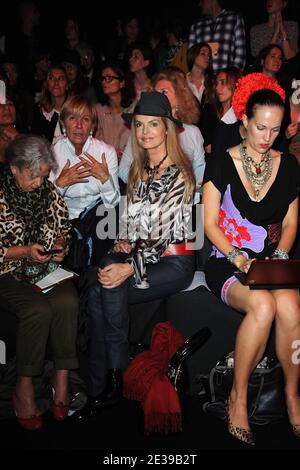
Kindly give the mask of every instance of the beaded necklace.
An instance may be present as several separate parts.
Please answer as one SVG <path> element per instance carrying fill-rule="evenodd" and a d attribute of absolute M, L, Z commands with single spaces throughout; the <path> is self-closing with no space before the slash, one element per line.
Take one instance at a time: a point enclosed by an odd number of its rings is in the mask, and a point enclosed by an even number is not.
<path fill-rule="evenodd" d="M 243 140 L 239 147 L 240 154 L 243 168 L 244 172 L 252 187 L 255 193 L 255 201 L 260 203 L 260 193 L 268 181 L 272 173 L 273 164 L 273 160 L 270 149 L 263 156 L 260 163 L 256 163 L 251 156 L 247 154 L 246 142 L 247 141 Z M 255 171 L 251 168 L 254 167 Z"/>
<path fill-rule="evenodd" d="M 168 156 L 168 154 L 166 154 L 158 163 L 157 165 L 153 166 L 153 168 L 151 168 L 148 161 L 147 161 L 145 165 L 145 169 L 147 173 L 148 176 L 146 182 L 146 193 L 148 193 L 151 185 L 155 177 L 158 173 L 159 169 Z"/>

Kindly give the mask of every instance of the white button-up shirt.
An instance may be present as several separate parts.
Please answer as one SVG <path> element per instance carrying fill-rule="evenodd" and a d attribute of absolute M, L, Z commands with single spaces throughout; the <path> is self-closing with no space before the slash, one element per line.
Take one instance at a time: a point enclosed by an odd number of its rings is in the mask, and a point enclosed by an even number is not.
<path fill-rule="evenodd" d="M 83 210 L 91 206 L 101 196 L 102 200 L 106 207 L 114 207 L 119 203 L 120 197 L 120 193 L 118 179 L 118 161 L 115 149 L 110 145 L 96 139 L 89 137 L 85 143 L 83 149 L 81 156 L 86 152 L 101 162 L 103 152 L 105 156 L 109 172 L 109 179 L 103 184 L 96 177 L 89 177 L 87 183 L 77 183 L 63 188 L 57 187 L 64 199 L 68 208 L 70 219 L 77 218 Z M 58 167 L 55 171 L 51 171 L 49 178 L 54 184 L 68 160 L 69 160 L 72 166 L 80 162 L 79 156 L 76 155 L 74 146 L 67 138 L 63 137 L 54 144 L 53 149 Z"/>

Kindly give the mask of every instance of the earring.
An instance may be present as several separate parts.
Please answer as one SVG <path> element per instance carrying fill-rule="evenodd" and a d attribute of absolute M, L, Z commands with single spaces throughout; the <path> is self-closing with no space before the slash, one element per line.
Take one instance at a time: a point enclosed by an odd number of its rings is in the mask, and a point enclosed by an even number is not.
<path fill-rule="evenodd" d="M 64 127 L 62 130 L 63 134 L 63 138 L 66 140 L 67 139 L 67 135 L 66 130 Z"/>
<path fill-rule="evenodd" d="M 89 138 L 91 142 L 93 138 L 93 130 L 91 130 L 90 133 Z"/>

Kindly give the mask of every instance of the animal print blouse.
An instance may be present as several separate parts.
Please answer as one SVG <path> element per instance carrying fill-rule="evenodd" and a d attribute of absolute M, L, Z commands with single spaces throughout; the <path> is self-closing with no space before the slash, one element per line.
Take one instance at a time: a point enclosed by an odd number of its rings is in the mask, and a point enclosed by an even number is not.
<path fill-rule="evenodd" d="M 146 263 L 154 263 L 158 262 L 161 255 L 168 245 L 172 243 L 176 243 L 189 240 L 193 234 L 190 225 L 192 204 L 185 204 L 184 199 L 185 184 L 182 174 L 175 165 L 170 165 L 163 174 L 160 179 L 152 181 L 151 185 L 148 187 L 147 181 L 141 181 L 135 189 L 132 200 L 128 205 L 127 211 L 121 218 L 122 224 L 118 238 L 128 240 L 131 244 L 141 246 Z"/>
<path fill-rule="evenodd" d="M 11 272 L 19 268 L 21 264 L 21 260 L 5 260 L 5 256 L 9 248 L 13 246 L 24 246 L 24 233 L 25 225 L 24 221 L 15 214 L 13 208 L 9 206 L 2 189 L 0 189 L 0 276 L 6 273 Z M 46 249 L 52 248 L 57 239 L 61 238 L 66 242 L 66 248 L 69 244 L 71 236 L 71 226 L 68 215 L 68 211 L 62 198 L 56 191 L 51 183 L 51 202 L 47 211 L 47 222 L 42 226 L 41 231 Z M 36 216 L 33 213 L 32 217 Z"/>

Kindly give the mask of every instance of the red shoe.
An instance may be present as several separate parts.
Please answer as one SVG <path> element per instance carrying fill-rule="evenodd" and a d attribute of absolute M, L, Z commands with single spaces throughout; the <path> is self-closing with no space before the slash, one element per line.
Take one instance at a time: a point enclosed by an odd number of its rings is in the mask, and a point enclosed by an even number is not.
<path fill-rule="evenodd" d="M 42 428 L 42 415 L 33 415 L 29 417 L 25 418 L 18 417 L 15 405 L 16 398 L 13 396 L 14 411 L 16 416 L 17 421 L 21 427 L 27 430 L 32 431 L 38 430 Z"/>
<path fill-rule="evenodd" d="M 61 402 L 57 403 L 53 402 L 51 408 L 52 413 L 55 419 L 59 421 L 62 421 L 66 419 L 68 415 L 69 409 L 69 404 L 65 405 Z"/>
<path fill-rule="evenodd" d="M 16 415 L 17 422 L 18 422 L 21 427 L 27 430 L 31 431 L 40 430 L 42 427 L 42 417 L 40 416 L 34 415 L 28 418 L 20 418 Z"/>

